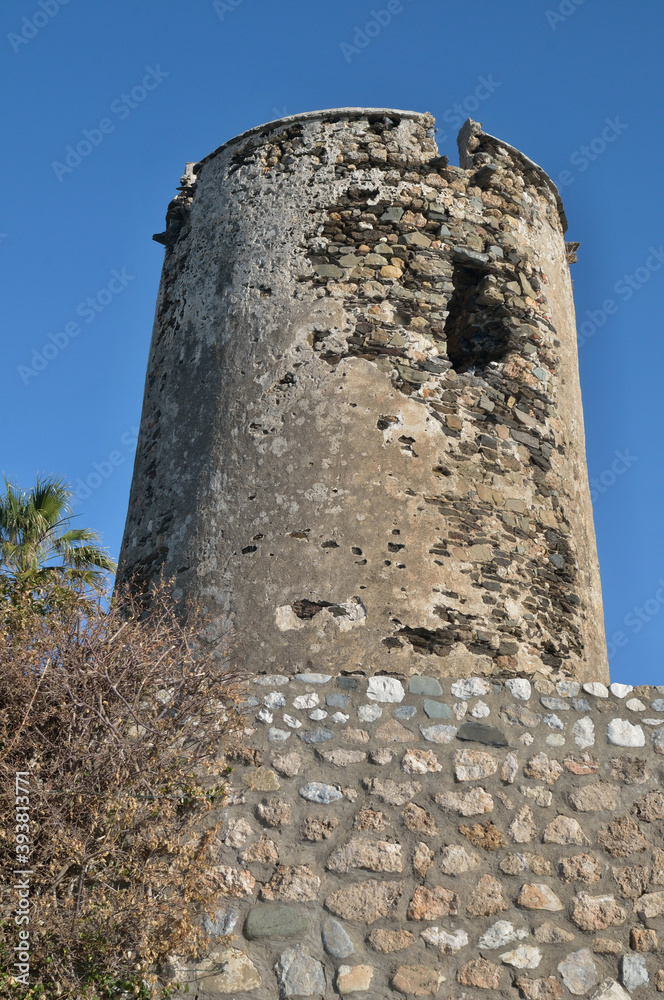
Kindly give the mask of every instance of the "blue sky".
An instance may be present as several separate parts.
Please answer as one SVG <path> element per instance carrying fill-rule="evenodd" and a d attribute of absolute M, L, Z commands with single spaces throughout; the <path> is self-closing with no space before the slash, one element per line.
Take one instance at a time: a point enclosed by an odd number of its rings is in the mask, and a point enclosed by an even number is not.
<path fill-rule="evenodd" d="M 184 168 L 238 132 L 278 117 L 318 108 L 361 105 L 430 111 L 438 118 L 440 151 L 458 163 L 455 138 L 460 119 L 470 113 L 487 131 L 519 147 L 559 181 L 570 225 L 568 238 L 581 241 L 580 260 L 573 267 L 587 442 L 613 679 L 634 683 L 664 683 L 663 367 L 664 229 L 661 165 L 664 155 L 664 61 L 661 57 L 664 5 L 623 0 L 473 0 L 379 0 L 375 3 L 347 0 L 107 0 L 24 0 L 4 4 L 0 16 L 0 98 L 4 120 L 5 190 L 0 218 L 0 259 L 3 276 L 3 411 L 2 470 L 22 485 L 30 485 L 36 472 L 64 474 L 79 490 L 79 524 L 97 529 L 116 557 L 123 531 L 150 334 L 163 250 L 150 236 L 163 230 L 164 214 Z"/>

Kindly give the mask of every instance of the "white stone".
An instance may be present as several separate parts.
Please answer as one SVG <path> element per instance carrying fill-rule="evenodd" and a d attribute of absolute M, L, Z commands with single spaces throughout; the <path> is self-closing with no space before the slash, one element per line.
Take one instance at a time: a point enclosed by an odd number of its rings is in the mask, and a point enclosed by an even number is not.
<path fill-rule="evenodd" d="M 453 706 L 454 715 L 459 722 L 466 715 L 468 708 L 467 703 L 463 702 L 455 702 Z"/>
<path fill-rule="evenodd" d="M 664 699 L 655 699 L 651 704 L 651 709 L 656 712 L 664 712 Z"/>
<path fill-rule="evenodd" d="M 610 692 L 616 697 L 622 699 L 624 698 L 633 691 L 633 686 L 616 682 L 610 684 Z"/>
<path fill-rule="evenodd" d="M 299 795 L 309 801 L 324 804 L 328 804 L 343 797 L 342 792 L 333 786 L 319 782 L 311 782 L 299 788 Z"/>
<path fill-rule="evenodd" d="M 562 697 L 575 697 L 579 694 L 580 688 L 580 683 L 573 681 L 564 680 L 557 682 L 556 687 L 557 693 Z"/>
<path fill-rule="evenodd" d="M 383 709 L 377 705 L 360 705 L 358 708 L 358 717 L 361 722 L 370 723 L 379 719 L 383 713 Z"/>
<path fill-rule="evenodd" d="M 467 851 L 464 847 L 460 845 L 453 844 L 441 848 L 441 856 L 440 869 L 443 874 L 455 876 L 476 868 L 481 866 L 481 861 L 479 857 L 472 852 Z"/>
<path fill-rule="evenodd" d="M 661 754 L 664 754 L 664 728 L 659 728 L 653 732 L 653 744 L 655 751 Z"/>
<path fill-rule="evenodd" d="M 400 681 L 394 678 L 382 676 L 375 676 L 369 679 L 367 691 L 367 698 L 374 701 L 393 703 L 401 702 L 405 696 L 405 692 L 403 686 Z"/>
<path fill-rule="evenodd" d="M 335 712 L 331 717 L 331 721 L 337 724 L 341 723 L 345 723 L 349 721 L 349 715 L 346 715 L 341 712 Z"/>
<path fill-rule="evenodd" d="M 472 677 L 455 681 L 451 686 L 451 691 L 453 696 L 462 700 L 468 700 L 474 697 L 480 697 L 488 694 L 490 690 L 490 685 L 485 679 L 478 677 Z"/>
<path fill-rule="evenodd" d="M 538 967 L 542 958 L 542 953 L 540 949 L 534 946 L 522 945 L 509 952 L 501 954 L 500 958 L 503 963 L 518 969 L 534 969 Z"/>
<path fill-rule="evenodd" d="M 629 995 L 615 980 L 607 979 L 601 983 L 597 991 L 592 996 L 589 1000 L 630 1000 Z"/>
<path fill-rule="evenodd" d="M 332 679 L 332 675 L 312 672 L 312 673 L 297 674 L 296 679 L 301 682 L 307 684 L 323 684 L 328 682 Z"/>
<path fill-rule="evenodd" d="M 530 733 L 526 732 L 520 737 L 520 741 L 523 745 L 527 746 L 531 745 L 534 741 L 534 736 Z"/>
<path fill-rule="evenodd" d="M 230 824 L 227 832 L 222 841 L 231 848 L 238 848 L 243 846 L 248 837 L 253 835 L 253 830 L 245 819 L 242 818 Z"/>
<path fill-rule="evenodd" d="M 420 726 L 420 730 L 425 740 L 438 744 L 446 744 L 450 743 L 455 739 L 457 732 L 457 727 L 449 725 L 436 725 L 429 727 Z"/>
<path fill-rule="evenodd" d="M 518 939 L 522 939 L 528 936 L 528 931 L 521 928 L 517 930 L 511 922 L 504 920 L 499 920 L 486 930 L 479 940 L 478 947 L 482 949 L 486 949 L 490 950 L 504 947 Z"/>
<path fill-rule="evenodd" d="M 636 955 L 628 953 L 623 955 L 620 962 L 622 983 L 629 993 L 633 993 L 638 987 L 645 985 L 649 982 L 649 974 L 646 965 L 646 959 L 645 955 Z"/>
<path fill-rule="evenodd" d="M 551 790 L 542 785 L 530 786 L 522 785 L 518 788 L 523 796 L 533 801 L 540 807 L 546 808 L 551 805 L 553 798 L 553 794 Z"/>
<path fill-rule="evenodd" d="M 469 943 L 468 934 L 463 929 L 458 929 L 451 933 L 433 926 L 420 933 L 425 942 L 439 948 L 442 953 L 453 953 L 459 951 Z"/>
<path fill-rule="evenodd" d="M 286 701 L 284 694 L 278 691 L 271 692 L 263 698 L 263 704 L 269 709 L 285 707 Z"/>
<path fill-rule="evenodd" d="M 271 727 L 268 732 L 268 740 L 271 742 L 281 742 L 285 741 L 290 738 L 290 732 L 282 730 L 275 727 Z"/>
<path fill-rule="evenodd" d="M 328 717 L 328 712 L 319 708 L 309 713 L 309 718 L 314 721 L 321 721 Z"/>
<path fill-rule="evenodd" d="M 574 737 L 576 745 L 583 749 L 594 745 L 595 741 L 595 728 L 594 723 L 590 717 L 585 717 L 576 721 L 572 729 L 572 733 Z"/>
<path fill-rule="evenodd" d="M 587 693 L 599 698 L 608 698 L 609 694 L 608 688 L 603 684 L 599 682 L 590 682 L 583 684 L 583 690 Z"/>
<path fill-rule="evenodd" d="M 272 724 L 273 720 L 273 714 L 266 708 L 262 708 L 256 715 L 255 717 L 257 721 L 267 724 Z"/>
<path fill-rule="evenodd" d="M 561 719 L 554 713 L 550 713 L 543 717 L 543 721 L 549 728 L 560 731 L 564 731 L 565 725 Z"/>
<path fill-rule="evenodd" d="M 642 724 L 649 726 L 661 726 L 662 720 L 661 718 L 644 718 L 640 720 Z"/>
<path fill-rule="evenodd" d="M 518 773 L 518 759 L 516 753 L 509 753 L 504 762 L 501 771 L 501 780 L 510 784 L 513 783 Z"/>
<path fill-rule="evenodd" d="M 414 774 L 423 774 L 442 771 L 442 766 L 438 761 L 434 752 L 430 751 L 408 750 L 403 757 L 401 766 L 404 772 Z"/>
<path fill-rule="evenodd" d="M 470 713 L 474 718 L 479 719 L 485 718 L 490 715 L 490 709 L 488 705 L 484 702 L 480 700 L 475 705 L 472 709 Z"/>
<path fill-rule="evenodd" d="M 640 725 L 634 725 L 626 720 L 617 718 L 610 721 L 607 728 L 607 738 L 612 745 L 631 747 L 640 747 L 645 745 L 645 735 Z"/>
<path fill-rule="evenodd" d="M 646 705 L 641 701 L 637 698 L 630 698 L 625 704 L 627 709 L 631 711 L 637 712 L 641 712 L 646 710 Z"/>
<path fill-rule="evenodd" d="M 560 734 L 552 734 L 547 736 L 545 742 L 548 746 L 555 747 L 561 747 L 565 745 L 565 737 Z"/>
<path fill-rule="evenodd" d="M 521 678 L 510 678 L 503 682 L 514 698 L 525 701 L 530 699 L 532 692 L 531 684 L 527 679 Z"/>
<path fill-rule="evenodd" d="M 283 721 L 291 728 L 296 729 L 300 728 L 302 724 L 300 720 L 293 717 L 288 714 L 284 713 L 283 717 Z"/>
<path fill-rule="evenodd" d="M 307 709 L 313 709 L 318 705 L 320 700 L 318 694 L 314 692 L 310 692 L 305 694 L 297 696 L 293 701 L 293 707 L 298 710 Z"/>
<path fill-rule="evenodd" d="M 254 683 L 258 685 L 275 687 L 282 686 L 289 683 L 289 678 L 284 675 L 262 675 L 254 678 Z"/>

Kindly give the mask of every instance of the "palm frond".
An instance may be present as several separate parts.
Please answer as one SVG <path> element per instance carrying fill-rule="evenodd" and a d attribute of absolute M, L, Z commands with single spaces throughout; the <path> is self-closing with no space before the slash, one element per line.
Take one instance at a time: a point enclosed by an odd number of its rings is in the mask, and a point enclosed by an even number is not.
<path fill-rule="evenodd" d="M 23 491 L 5 477 L 5 495 L 0 497 L 0 578 L 12 581 L 16 585 L 36 591 L 53 583 L 88 586 L 99 590 L 104 581 L 104 573 L 115 572 L 116 564 L 101 546 L 99 534 L 91 529 L 68 527 L 72 516 L 72 490 L 62 477 L 50 476 L 43 478 L 37 477 L 34 487 Z"/>

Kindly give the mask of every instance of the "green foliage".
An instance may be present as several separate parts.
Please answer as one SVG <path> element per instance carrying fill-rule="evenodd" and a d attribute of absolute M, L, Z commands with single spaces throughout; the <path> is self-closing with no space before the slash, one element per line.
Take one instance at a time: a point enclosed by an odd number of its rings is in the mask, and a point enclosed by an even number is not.
<path fill-rule="evenodd" d="M 30 490 L 21 490 L 5 479 L 5 495 L 0 497 L 0 595 L 8 602 L 16 595 L 14 603 L 23 604 L 28 595 L 32 595 L 36 607 L 43 613 L 51 612 L 53 605 L 66 600 L 67 591 L 84 592 L 87 588 L 97 593 L 104 587 L 107 573 L 115 572 L 115 564 L 106 551 L 101 548 L 98 534 L 90 529 L 69 527 L 72 517 L 72 492 L 64 480 L 56 477 L 38 478 Z"/>

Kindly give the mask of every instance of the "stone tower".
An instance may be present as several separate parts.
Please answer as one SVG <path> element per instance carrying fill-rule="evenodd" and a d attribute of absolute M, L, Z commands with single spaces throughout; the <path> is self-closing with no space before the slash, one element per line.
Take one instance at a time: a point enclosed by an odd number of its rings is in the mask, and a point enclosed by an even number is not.
<path fill-rule="evenodd" d="M 287 118 L 236 137 L 186 172 L 159 239 L 166 247 L 120 576 L 146 587 L 162 574 L 175 580 L 176 597 L 196 596 L 236 636 L 235 661 L 248 669 L 243 685 L 244 729 L 220 765 L 229 783 L 211 856 L 220 899 L 206 921 L 212 948 L 201 961 L 173 955 L 174 1000 L 390 998 L 561 1000 L 622 1000 L 664 992 L 660 939 L 664 909 L 663 796 L 664 690 L 608 682 L 598 570 L 587 479 L 569 267 L 576 245 L 564 243 L 565 219 L 556 187 L 538 165 L 468 120 L 459 137 L 461 168 L 438 154 L 430 115 L 379 109 L 341 109 Z"/>
<path fill-rule="evenodd" d="M 177 597 L 194 596 L 237 635 L 236 660 L 258 673 L 292 675 L 303 672 L 460 676 L 509 676 L 608 680 L 600 586 L 586 466 L 566 223 L 558 191 L 543 169 L 469 119 L 459 134 L 460 168 L 438 153 L 431 115 L 385 109 L 337 109 L 285 118 L 237 136 L 188 169 L 159 239 L 167 247 L 149 360 L 141 428 L 119 575 L 146 585 L 161 574 L 175 579 Z"/>

